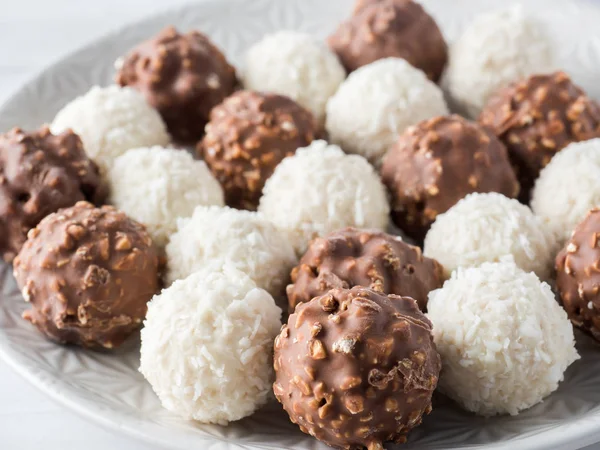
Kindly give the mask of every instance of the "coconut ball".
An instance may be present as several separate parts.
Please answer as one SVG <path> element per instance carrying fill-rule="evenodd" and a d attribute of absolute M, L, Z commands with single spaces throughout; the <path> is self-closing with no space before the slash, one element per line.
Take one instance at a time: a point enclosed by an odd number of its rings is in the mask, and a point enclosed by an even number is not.
<path fill-rule="evenodd" d="M 324 141 L 315 141 L 307 147 L 300 149 L 292 156 L 284 159 L 276 168 L 272 176 L 267 180 L 258 210 L 269 220 L 286 233 L 288 239 L 293 245 L 298 255 L 302 255 L 306 250 L 310 241 L 314 238 L 345 227 L 385 229 L 388 223 L 389 207 L 384 186 L 374 168 L 362 156 L 345 154 L 337 145 L 329 145 Z"/>
<path fill-rule="evenodd" d="M 177 218 L 191 216 L 196 206 L 203 205 L 224 206 L 224 195 L 221 186 L 211 173 L 204 162 L 196 160 L 187 152 L 159 147 L 131 149 L 116 159 L 107 174 L 111 187 L 111 203 L 134 219 L 146 225 L 155 244 L 162 249 L 167 243 L 169 236 L 177 230 Z"/>
<path fill-rule="evenodd" d="M 423 72 L 413 67 L 405 60 L 398 58 L 385 58 L 364 66 L 353 72 L 341 86 L 327 104 L 327 115 L 326 128 L 332 142 L 341 146 L 346 152 L 360 154 L 378 166 L 385 153 L 395 142 L 398 136 L 410 126 L 429 118 L 449 114 L 442 92 L 438 86 L 429 80 Z"/>
<path fill-rule="evenodd" d="M 424 255 L 436 259 L 449 273 L 460 267 L 477 266 L 485 262 L 496 262 L 505 257 L 511 255 L 518 266 L 526 272 L 534 272 L 543 280 L 549 279 L 555 249 L 553 236 L 538 217 L 526 206 L 514 200 L 497 193 L 474 193 L 467 196 L 446 212 L 438 216 L 426 236 L 424 247 Z"/>
<path fill-rule="evenodd" d="M 346 72 L 335 54 L 324 44 L 317 41 L 310 35 L 295 31 L 280 31 L 268 35 L 251 47 L 246 54 L 243 82 L 246 89 L 258 91 L 271 92 L 288 96 L 313 113 L 319 124 L 324 122 L 326 102 L 334 94 L 346 76 Z"/>
<path fill-rule="evenodd" d="M 551 71 L 554 65 L 553 52 L 553 45 L 544 25 L 533 17 L 527 15 L 519 5 L 506 10 L 485 13 L 476 18 L 450 48 L 450 56 L 443 83 L 451 98 L 453 105 L 463 113 L 475 118 L 495 91 L 515 81 L 537 73 L 543 73 Z"/>
<path fill-rule="evenodd" d="M 596 138 L 585 142 L 571 144 L 554 156 L 550 162 L 541 172 L 536 182 L 532 197 L 531 206 L 535 214 L 542 218 L 554 233 L 561 245 L 569 238 L 575 227 L 586 215 L 589 210 L 600 205 L 600 185 L 597 180 L 600 172 L 600 139 Z"/>
<path fill-rule="evenodd" d="M 71 128 L 79 135 L 83 142 L 86 154 L 98 164 L 103 173 L 112 165 L 115 158 L 132 148 L 153 146 L 157 145 L 164 146 L 168 144 L 170 140 L 166 127 L 159 114 L 146 101 L 143 96 L 132 88 L 115 86 L 103 87 L 94 86 L 85 94 L 73 100 L 63 107 L 56 116 L 51 126 L 52 133 L 59 133 Z"/>
<path fill-rule="evenodd" d="M 213 262 L 226 263 L 249 275 L 259 287 L 266 290 L 276 297 L 283 295 L 290 271 L 297 261 L 292 245 L 287 240 L 285 234 L 281 232 L 261 215 L 254 212 L 219 207 L 198 206 L 190 218 L 177 220 L 178 230 L 171 237 L 166 249 L 167 263 L 168 268 L 166 275 L 168 284 L 183 278 Z"/>
<path fill-rule="evenodd" d="M 281 325 L 281 311 L 267 292 L 259 288 L 248 276 L 234 268 L 230 263 L 216 270 L 209 267 L 173 284 L 152 299 L 148 306 L 148 312 L 141 335 L 141 358 L 140 371 L 149 382 L 166 409 L 184 418 L 223 425 L 250 415 L 268 400 L 271 390 L 273 341 Z"/>
<path fill-rule="evenodd" d="M 440 390 L 470 411 L 486 416 L 507 413 L 513 415 L 538 403 L 557 389 L 568 366 L 579 358 L 575 345 L 573 330 L 565 312 L 558 304 L 549 286 L 538 279 L 534 274 L 522 271 L 510 260 L 497 263 L 484 263 L 479 268 L 459 268 L 442 288 L 429 294 L 428 317 L 433 323 L 434 339 L 442 359 L 442 370 L 439 384 Z"/>

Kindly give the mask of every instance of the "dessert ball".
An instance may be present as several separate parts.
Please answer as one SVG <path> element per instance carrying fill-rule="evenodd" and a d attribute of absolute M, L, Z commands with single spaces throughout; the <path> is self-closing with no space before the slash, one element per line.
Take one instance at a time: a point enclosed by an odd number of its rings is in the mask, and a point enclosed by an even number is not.
<path fill-rule="evenodd" d="M 289 272 L 297 261 L 292 245 L 287 241 L 286 236 L 262 216 L 254 212 L 226 208 L 201 206 L 196 208 L 190 218 L 178 220 L 178 230 L 172 235 L 166 248 L 167 268 L 166 279 L 169 284 L 186 277 L 211 263 L 228 264 L 245 273 L 261 288 L 266 290 L 276 297 L 281 296 L 288 281 Z"/>
<path fill-rule="evenodd" d="M 586 215 L 584 219 L 575 229 L 571 237 L 556 259 L 556 285 L 559 292 L 562 304 L 573 324 L 591 334 L 596 340 L 600 340 L 600 273 L 598 269 L 600 265 L 600 209 L 594 208 Z"/>
<path fill-rule="evenodd" d="M 257 208 L 264 184 L 282 159 L 293 154 L 298 148 L 308 146 L 319 132 L 319 128 L 312 114 L 289 98 L 276 94 L 266 94 L 250 91 L 239 91 L 226 99 L 223 103 L 213 109 L 204 139 L 198 144 L 197 152 L 206 162 L 223 187 L 228 205 L 236 208 L 253 210 Z"/>
<path fill-rule="evenodd" d="M 542 22 L 535 17 L 527 15 L 519 5 L 508 9 L 484 13 L 477 17 L 473 21 L 450 47 L 450 56 L 443 82 L 444 87 L 448 93 L 453 107 L 462 113 L 474 118 L 478 116 L 492 95 L 499 89 L 506 87 L 511 83 L 535 74 L 551 72 L 554 68 L 554 46 L 549 33 Z"/>
<path fill-rule="evenodd" d="M 144 224 L 158 248 L 164 248 L 169 238 L 177 229 L 177 218 L 190 217 L 198 205 L 224 205 L 224 197 L 222 188 L 210 172 L 204 162 L 196 160 L 187 152 L 159 147 L 131 149 L 116 159 L 107 175 L 111 186 L 111 203 L 134 219 Z"/>
<path fill-rule="evenodd" d="M 576 226 L 586 215 L 589 210 L 600 205 L 600 185 L 598 176 L 600 172 L 600 139 L 596 138 L 585 142 L 571 144 L 554 156 L 548 165 L 541 172 L 532 194 L 531 206 L 535 214 L 539 216 L 555 234 L 561 247 L 568 240 Z"/>
<path fill-rule="evenodd" d="M 275 340 L 275 365 L 276 379 L 272 389 L 294 423 L 298 424 L 301 430 L 336 448 L 382 449 L 385 441 L 405 442 L 407 433 L 421 422 L 422 416 L 431 412 L 431 396 L 436 387 L 440 370 L 440 359 L 433 342 L 430 322 L 419 310 L 412 298 L 386 294 L 361 287 L 349 289 L 337 289 L 298 306 Z"/>
<path fill-rule="evenodd" d="M 526 206 L 514 200 L 497 193 L 476 193 L 468 195 L 445 213 L 438 216 L 425 238 L 424 254 L 439 261 L 448 273 L 460 267 L 477 266 L 485 262 L 496 262 L 507 256 L 511 256 L 519 267 L 527 272 L 534 272 L 543 280 L 549 280 L 552 264 L 552 260 L 556 250 L 553 236 L 539 218 Z"/>
<path fill-rule="evenodd" d="M 272 361 L 273 341 L 281 325 L 281 311 L 267 292 L 259 288 L 248 276 L 228 264 L 221 268 L 208 267 L 177 282 L 154 297 L 148 306 L 148 311 L 142 332 L 140 371 L 148 381 L 166 409 L 186 419 L 223 425 L 250 415 L 270 398 L 270 388 L 273 377 Z"/>
<path fill-rule="evenodd" d="M 150 105 L 157 109 L 160 113 L 174 139 L 183 142 L 195 142 L 203 136 L 205 124 L 208 122 L 211 109 L 233 92 L 237 84 L 235 69 L 229 64 L 220 50 L 203 34 L 197 31 L 180 34 L 174 27 L 168 27 L 153 38 L 141 43 L 120 61 L 116 82 L 122 86 L 130 86 L 142 93 Z"/>
<path fill-rule="evenodd" d="M 314 239 L 296 267 L 291 272 L 291 284 L 286 287 L 290 311 L 292 313 L 298 304 L 308 302 L 313 298 L 322 295 L 335 288 L 351 288 L 355 286 L 363 286 L 385 294 L 393 294 L 414 298 L 422 310 L 426 310 L 427 293 L 442 286 L 443 280 L 443 268 L 435 260 L 423 257 L 421 248 L 403 243 L 401 238 L 375 230 L 346 228 L 321 238 Z"/>
<path fill-rule="evenodd" d="M 486 416 L 506 413 L 513 415 L 538 403 L 557 389 L 568 366 L 579 358 L 575 345 L 573 330 L 564 311 L 557 303 L 549 286 L 538 279 L 535 274 L 522 271 L 511 261 L 506 260 L 498 263 L 485 263 L 477 268 L 459 268 L 443 288 L 429 293 L 428 316 L 433 323 L 433 332 L 437 348 L 441 355 L 443 368 L 440 378 L 440 390 L 468 410 Z"/>
<path fill-rule="evenodd" d="M 480 123 L 489 129 L 503 141 L 507 148 L 521 186 L 521 200 L 528 203 L 530 191 L 542 168 L 546 166 L 555 154 L 572 142 L 584 141 L 596 137 L 600 137 L 600 105 L 591 99 L 561 71 L 550 75 L 537 75 L 513 84 L 494 95 L 483 111 L 479 119 Z"/>
<path fill-rule="evenodd" d="M 386 155 L 381 171 L 382 179 L 387 186 L 392 198 L 392 217 L 397 226 L 409 235 L 421 241 L 438 214 L 443 213 L 468 194 L 474 192 L 499 192 L 508 197 L 517 197 L 519 190 L 519 185 L 508 158 L 506 148 L 496 137 L 481 127 L 458 116 L 438 117 L 424 121 L 405 131 Z"/>
<path fill-rule="evenodd" d="M 15 128 L 8 132 L 0 135 L 0 253 L 5 262 L 11 262 L 26 240 L 28 231 L 39 223 L 45 216 L 62 208 L 74 205 L 77 201 L 86 200 L 99 204 L 106 198 L 107 190 L 100 178 L 98 168 L 95 163 L 86 156 L 80 138 L 70 130 L 56 135 L 51 134 L 49 128 L 45 126 L 36 131 L 28 132 Z"/>
<path fill-rule="evenodd" d="M 347 71 L 351 72 L 363 66 L 383 58 L 392 57 L 403 58 L 415 67 L 423 71 L 432 81 L 437 82 L 441 76 L 448 58 L 446 42 L 434 19 L 425 11 L 421 5 L 411 0 L 378 0 L 380 1 L 359 2 L 352 17 L 342 23 L 328 40 L 329 45 L 337 54 Z"/>
<path fill-rule="evenodd" d="M 385 229 L 388 223 L 389 207 L 384 187 L 373 167 L 362 156 L 345 154 L 338 146 L 328 144 L 324 141 L 314 141 L 310 146 L 298 150 L 294 156 L 286 158 L 277 166 L 272 177 L 267 180 L 259 207 L 260 212 L 286 234 L 287 238 L 293 245 L 298 255 L 302 255 L 306 250 L 310 241 L 314 238 L 345 227 Z"/>
<path fill-rule="evenodd" d="M 398 138 L 408 127 L 426 119 L 447 114 L 448 110 L 441 90 L 420 71 L 401 58 L 386 58 L 362 67 L 351 74 L 327 104 L 327 119 L 326 128 L 332 142 L 341 146 L 346 152 L 360 154 L 376 165 L 380 164 L 385 154 Z"/>
<path fill-rule="evenodd" d="M 327 101 L 336 91 L 346 76 L 346 72 L 335 54 L 328 47 L 307 34 L 295 31 L 280 31 L 268 35 L 251 47 L 246 54 L 245 63 L 244 84 L 245 88 L 257 91 L 278 93 L 289 97 L 313 113 L 318 123 L 322 125 L 325 118 L 325 109 Z"/>
<path fill-rule="evenodd" d="M 160 115 L 151 107 L 139 93 L 132 89 L 113 86 L 103 88 L 95 86 L 84 95 L 73 100 L 64 107 L 56 116 L 51 126 L 53 133 L 59 133 L 72 128 L 81 138 L 86 152 L 99 166 L 103 173 L 110 167 L 115 158 L 132 148 L 158 145 L 163 146 L 167 145 L 170 139 Z"/>
<path fill-rule="evenodd" d="M 63 344 L 69 343 L 94 348 L 111 348 L 119 346 L 131 333 L 139 327 L 146 313 L 147 303 L 159 288 L 158 257 L 149 235 L 142 225 L 130 219 L 123 213 L 109 206 L 97 208 L 86 202 L 78 202 L 75 206 L 61 210 L 48 216 L 29 232 L 27 241 L 14 261 L 14 274 L 26 302 L 32 307 L 23 313 L 23 317 L 28 320 L 50 339 Z"/>

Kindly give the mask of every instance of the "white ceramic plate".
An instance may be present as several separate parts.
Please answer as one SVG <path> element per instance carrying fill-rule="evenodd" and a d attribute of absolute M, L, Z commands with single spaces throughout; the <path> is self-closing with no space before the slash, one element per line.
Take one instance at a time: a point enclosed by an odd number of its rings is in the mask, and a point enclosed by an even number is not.
<path fill-rule="evenodd" d="M 246 449 L 321 449 L 328 448 L 298 431 L 274 401 L 254 416 L 227 427 L 201 425 L 181 420 L 162 409 L 150 387 L 137 371 L 139 354 L 136 338 L 115 353 L 107 354 L 62 347 L 48 342 L 20 316 L 25 307 L 8 266 L 0 266 L 0 355 L 27 379 L 65 405 L 102 424 L 168 448 L 213 450 Z M 231 61 L 239 65 L 244 50 L 264 34 L 279 29 L 301 29 L 324 39 L 351 10 L 352 0 L 213 0 L 166 13 L 130 26 L 79 51 L 49 68 L 28 84 L 0 109 L 0 133 L 16 125 L 31 129 L 51 120 L 61 106 L 93 85 L 110 83 L 113 76 L 113 61 L 138 42 L 154 34 L 168 23 L 184 29 L 197 28 L 209 34 L 226 52 Z M 586 336 L 579 336 L 579 349 L 584 359 L 571 366 L 560 389 L 544 402 L 517 417 L 479 418 L 461 411 L 444 399 L 436 399 L 434 411 L 410 437 L 403 449 L 474 448 L 501 449 L 515 448 L 542 449 L 576 448 L 600 441 L 600 350 Z M 591 0 L 523 0 L 524 6 L 546 21 L 554 32 L 561 66 L 595 97 L 600 98 L 600 4 Z M 508 5 L 502 0 L 421 0 L 440 23 L 450 41 L 475 13 Z"/>

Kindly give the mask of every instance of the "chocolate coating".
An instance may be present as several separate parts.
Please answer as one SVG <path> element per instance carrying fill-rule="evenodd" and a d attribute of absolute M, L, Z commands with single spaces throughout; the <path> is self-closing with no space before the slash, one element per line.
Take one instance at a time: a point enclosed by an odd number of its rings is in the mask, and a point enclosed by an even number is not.
<path fill-rule="evenodd" d="M 416 300 L 421 310 L 426 310 L 427 296 L 429 292 L 442 286 L 444 279 L 443 268 L 436 260 L 424 257 L 419 247 L 408 245 L 399 238 L 376 230 L 364 230 L 353 228 L 346 228 L 323 237 L 314 239 L 296 267 L 291 272 L 291 284 L 286 287 L 290 312 L 293 312 L 298 304 L 308 302 L 313 298 L 322 295 L 335 288 L 351 288 L 355 286 L 363 286 L 385 294 L 393 294 L 410 297 Z"/>
<path fill-rule="evenodd" d="M 235 208 L 256 210 L 266 180 L 271 176 L 276 166 L 287 156 L 293 155 L 298 148 L 308 146 L 318 134 L 319 128 L 312 114 L 289 98 L 275 94 L 266 94 L 250 91 L 239 91 L 230 96 L 220 105 L 213 109 L 204 139 L 197 146 L 197 154 L 203 158 L 224 189 L 227 204 Z"/>
<path fill-rule="evenodd" d="M 498 192 L 508 197 L 517 197 L 519 190 L 519 185 L 508 158 L 506 148 L 495 136 L 478 125 L 456 115 L 445 117 L 438 117 L 424 121 L 408 129 L 398 140 L 386 155 L 381 170 L 382 179 L 391 194 L 392 202 L 392 217 L 397 226 L 417 240 L 423 239 L 430 226 L 439 214 L 444 213 L 469 193 L 478 192 Z"/>
<path fill-rule="evenodd" d="M 79 202 L 74 206 L 49 215 L 35 228 L 29 232 L 28 239 L 14 262 L 14 274 L 25 299 L 32 307 L 22 315 L 50 339 L 60 343 L 71 343 L 93 348 L 113 348 L 121 344 L 129 334 L 139 327 L 146 313 L 146 304 L 159 289 L 158 257 L 150 237 L 143 226 L 110 206 L 97 208 L 86 202 Z"/>
<path fill-rule="evenodd" d="M 355 287 L 350 290 L 337 289 L 298 306 L 275 341 L 274 365 L 276 373 L 274 392 L 293 422 L 298 424 L 301 430 L 336 448 L 382 450 L 385 441 L 405 442 L 407 433 L 421 422 L 422 416 L 431 412 L 431 396 L 437 385 L 441 364 L 431 333 L 432 325 L 411 298 L 384 294 L 362 287 Z"/>
<path fill-rule="evenodd" d="M 204 35 L 196 30 L 182 35 L 172 27 L 168 27 L 153 38 L 140 44 L 125 57 L 115 81 L 122 86 L 130 86 L 140 91 L 151 105 L 157 109 L 161 115 L 174 139 L 181 142 L 195 142 L 201 138 L 211 110 L 233 92 L 237 84 L 235 69 L 228 62 L 220 50 Z"/>
<path fill-rule="evenodd" d="M 81 200 L 86 200 L 99 204 L 107 197 L 107 187 L 101 180 L 97 165 L 85 155 L 81 139 L 70 130 L 58 135 L 51 134 L 48 126 L 29 133 L 17 128 L 0 135 L 0 252 L 6 262 L 11 262 L 21 248 L 26 239 L 28 231 L 47 215 L 61 208 L 70 206 Z"/>
<path fill-rule="evenodd" d="M 479 117 L 479 122 L 493 132 L 505 144 L 521 185 L 521 201 L 528 203 L 530 192 L 542 168 L 546 166 L 554 155 L 570 143 L 587 140 L 600 136 L 600 105 L 591 99 L 562 72 L 547 75 L 536 75 L 515 83 L 497 92 L 490 100 Z"/>
<path fill-rule="evenodd" d="M 564 308 L 573 324 L 591 334 L 596 340 L 600 341 L 600 209 L 592 209 L 581 223 L 577 226 L 565 247 L 556 257 L 556 285 Z"/>
<path fill-rule="evenodd" d="M 448 58 L 447 45 L 441 32 L 434 19 L 417 3 L 411 0 L 373 0 L 369 1 L 359 1 L 351 18 L 341 24 L 328 40 L 329 46 L 335 51 L 348 73 L 382 58 L 396 57 L 405 59 L 412 65 L 422 70 L 431 80 L 436 82 L 440 79 Z"/>

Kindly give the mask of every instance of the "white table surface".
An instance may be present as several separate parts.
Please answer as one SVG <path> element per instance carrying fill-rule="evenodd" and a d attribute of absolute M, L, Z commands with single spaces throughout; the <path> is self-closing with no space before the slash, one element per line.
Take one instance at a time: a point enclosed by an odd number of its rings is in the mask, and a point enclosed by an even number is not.
<path fill-rule="evenodd" d="M 114 28 L 173 5 L 190 3 L 190 0 L 0 0 L 0 104 L 24 82 L 53 61 Z M 105 430 L 81 418 L 54 402 L 23 380 L 4 363 L 0 361 L 0 450 L 58 450 L 80 448 L 91 450 L 119 449 L 128 450 L 160 450 L 154 447 Z M 585 450 L 600 450 L 599 444 Z"/>

